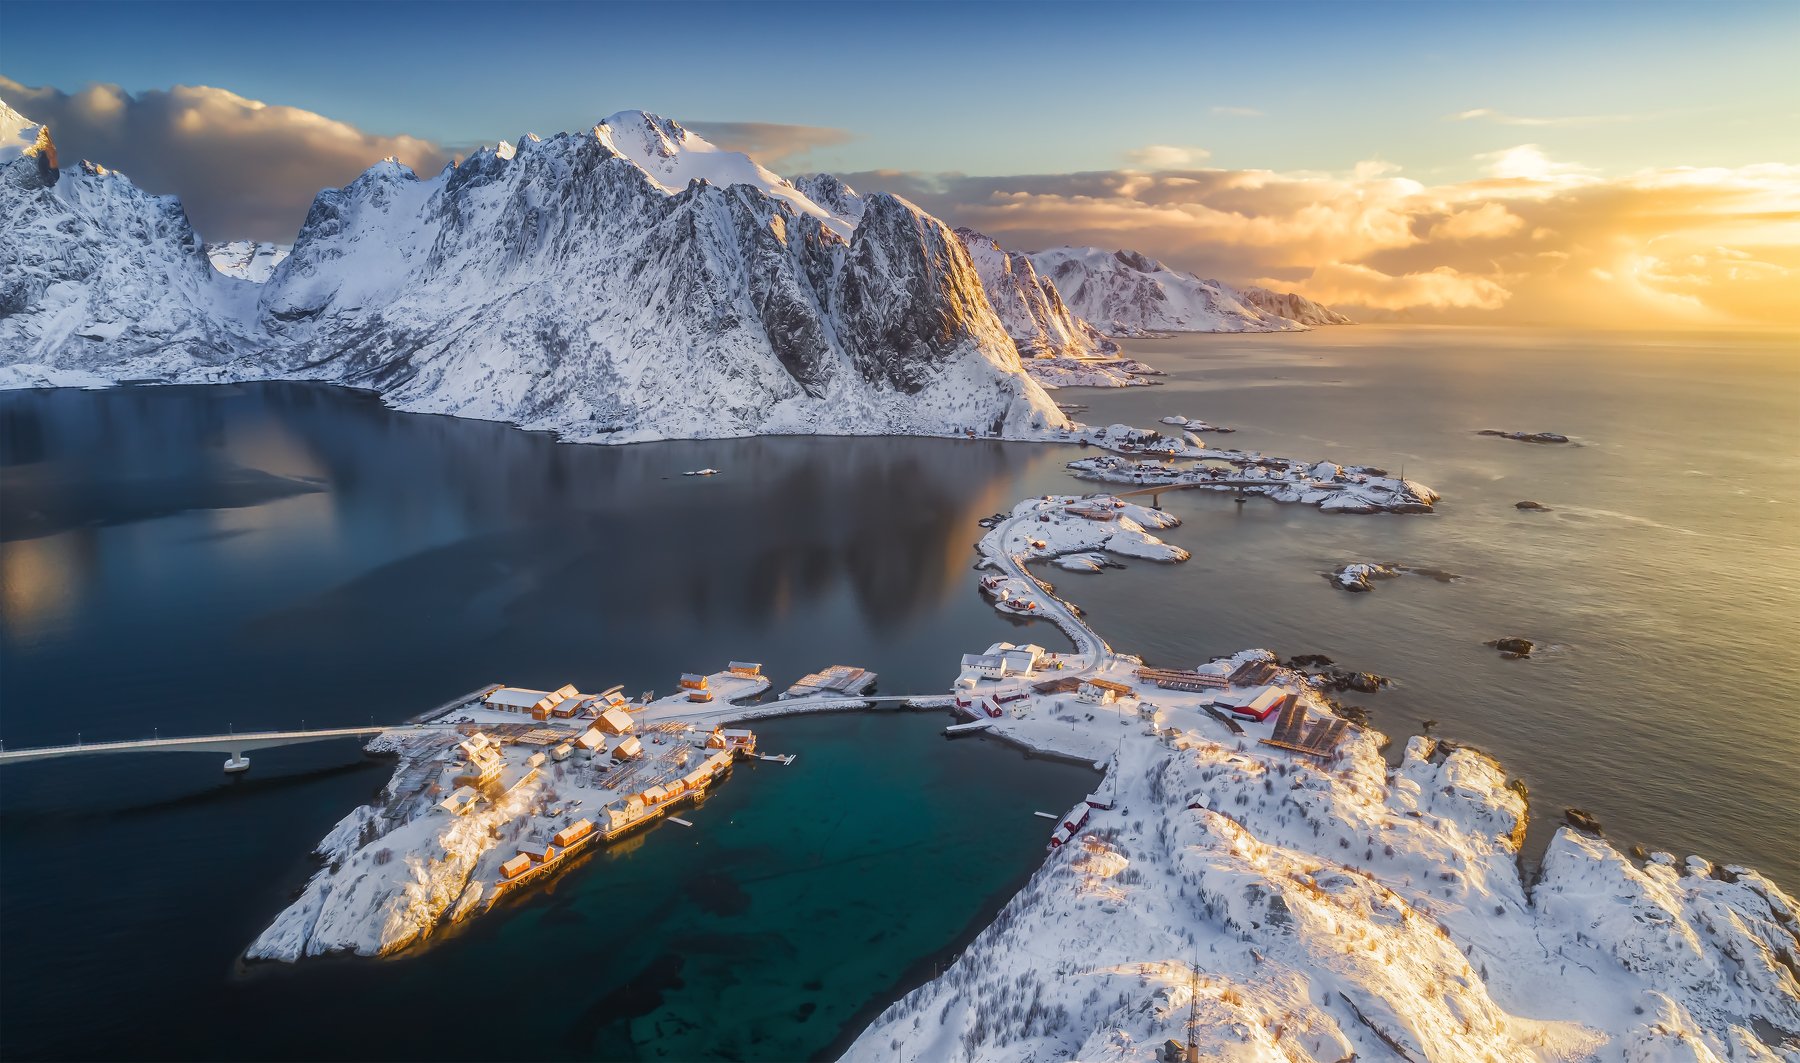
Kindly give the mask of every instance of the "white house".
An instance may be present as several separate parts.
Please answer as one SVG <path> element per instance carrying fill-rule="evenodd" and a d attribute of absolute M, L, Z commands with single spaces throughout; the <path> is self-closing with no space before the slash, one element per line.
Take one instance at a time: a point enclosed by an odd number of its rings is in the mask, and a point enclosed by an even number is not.
<path fill-rule="evenodd" d="M 1033 644 L 1015 645 L 1000 643 L 990 649 L 990 654 L 998 650 L 1000 656 L 1006 658 L 1012 671 L 1018 674 L 1025 674 L 1036 670 L 1046 651 L 1043 647 Z"/>
<path fill-rule="evenodd" d="M 1089 704 L 1102 705 L 1110 705 L 1123 698 L 1135 696 L 1135 691 L 1127 685 L 1105 680 L 1094 679 L 1082 682 L 1077 692 L 1078 699 Z"/>
<path fill-rule="evenodd" d="M 964 672 L 971 673 L 982 678 L 999 679 L 1011 674 L 1011 661 L 999 654 L 964 654 L 962 658 L 962 668 Z"/>

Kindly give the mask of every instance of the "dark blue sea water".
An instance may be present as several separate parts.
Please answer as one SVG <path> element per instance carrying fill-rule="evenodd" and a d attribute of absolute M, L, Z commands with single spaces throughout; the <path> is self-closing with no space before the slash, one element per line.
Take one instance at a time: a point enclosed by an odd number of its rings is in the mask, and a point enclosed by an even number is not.
<path fill-rule="evenodd" d="M 1087 489 L 1061 470 L 1070 448 L 927 440 L 774 439 L 576 447 L 498 425 L 396 414 L 368 396 L 315 385 L 0 394 L 0 733 L 9 747 L 140 735 L 396 720 L 487 681 L 667 689 L 678 672 L 749 656 L 782 680 L 830 662 L 874 667 L 887 690 L 942 689 L 959 653 L 1020 633 L 1056 646 L 1058 633 L 1001 620 L 971 590 L 975 520 L 1029 494 Z M 1644 337 L 1358 327 L 1279 337 L 1193 337 L 1133 344 L 1132 353 L 1172 370 L 1164 388 L 1062 392 L 1099 424 L 1182 413 L 1240 427 L 1231 443 L 1274 453 L 1400 467 L 1446 494 L 1437 515 L 1356 517 L 1188 493 L 1164 498 L 1187 522 L 1165 535 L 1195 554 L 1179 568 L 1140 563 L 1095 577 L 1046 570 L 1119 648 L 1177 665 L 1251 645 L 1318 653 L 1396 678 L 1395 689 L 1357 699 L 1396 737 L 1434 718 L 1437 732 L 1485 747 L 1530 784 L 1541 824 L 1570 803 L 1594 812 L 1615 839 L 1754 864 L 1795 887 L 1796 620 L 1800 600 L 1800 363 L 1792 337 Z M 388 773 L 349 743 L 258 752 L 248 778 L 225 780 L 213 754 L 80 759 L 8 768 L 0 776 L 0 1056 L 798 1057 L 826 1050 L 963 935 L 1041 857 L 1043 833 L 1030 811 L 1073 802 L 1094 776 L 976 740 L 945 742 L 936 716 L 899 714 L 765 723 L 764 745 L 801 753 L 793 767 L 743 769 L 694 814 L 695 830 L 664 826 L 422 952 L 393 962 L 335 961 L 240 976 L 234 958 L 309 873 L 308 848 Z M 1363 596 L 1334 591 L 1319 574 L 1348 560 L 1402 561 L 1464 574 L 1456 584 L 1404 577 Z M 458 1021 L 496 1006 L 496 987 L 529 981 L 560 988 L 531 1023 Z M 1578 445 L 1546 448 L 1474 435 L 1482 427 L 1565 431 Z M 1530 661 L 1504 661 L 1481 642 L 1516 633 L 1546 647 Z"/>

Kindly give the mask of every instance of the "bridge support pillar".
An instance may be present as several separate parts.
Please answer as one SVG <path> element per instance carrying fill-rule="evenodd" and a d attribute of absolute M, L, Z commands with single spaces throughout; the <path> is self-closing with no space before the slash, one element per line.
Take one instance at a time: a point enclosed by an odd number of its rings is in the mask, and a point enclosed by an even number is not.
<path fill-rule="evenodd" d="M 236 774 L 246 772 L 250 766 L 250 759 L 241 752 L 234 752 L 230 758 L 226 760 L 222 769 L 229 774 Z"/>

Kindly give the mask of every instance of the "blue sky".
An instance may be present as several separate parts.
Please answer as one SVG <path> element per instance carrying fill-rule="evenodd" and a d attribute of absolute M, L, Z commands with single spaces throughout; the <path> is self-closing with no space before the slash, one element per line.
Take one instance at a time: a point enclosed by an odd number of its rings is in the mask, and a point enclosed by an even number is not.
<path fill-rule="evenodd" d="M 1472 171 L 1472 157 L 1526 140 L 1613 172 L 1666 164 L 1725 165 L 1800 156 L 1800 4 L 1670 4 L 786 4 L 40 4 L 9 1 L 0 12 L 0 75 L 69 91 L 101 81 L 136 91 L 197 83 L 315 111 L 375 133 L 413 135 L 451 145 L 582 127 L 615 110 L 638 106 L 688 120 L 777 122 L 847 129 L 855 139 L 814 153 L 810 165 L 849 171 L 887 168 L 991 174 L 1116 168 L 1149 143 L 1206 148 L 1213 166 L 1340 170 L 1370 157 L 1399 162 L 1413 175 L 1453 178 Z M 1524 118 L 1594 117 L 1587 125 L 1514 127 L 1444 116 L 1478 108 Z"/>

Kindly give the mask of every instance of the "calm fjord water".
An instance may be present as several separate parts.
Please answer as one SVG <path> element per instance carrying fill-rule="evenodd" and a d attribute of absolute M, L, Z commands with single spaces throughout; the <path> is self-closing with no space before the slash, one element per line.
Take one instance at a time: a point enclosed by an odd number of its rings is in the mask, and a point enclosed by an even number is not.
<path fill-rule="evenodd" d="M 958 653 L 1019 634 L 1061 646 L 1058 632 L 1008 624 L 972 593 L 974 520 L 1031 493 L 1086 490 L 1061 469 L 1073 448 L 928 440 L 767 439 L 603 447 L 561 445 L 505 426 L 392 413 L 370 397 L 322 386 L 277 385 L 0 394 L 0 734 L 10 746 L 215 729 L 392 721 L 487 681 L 668 688 L 677 672 L 751 656 L 781 680 L 838 660 L 876 668 L 887 691 L 943 689 Z M 1318 653 L 1396 678 L 1396 689 L 1362 698 L 1380 728 L 1402 738 L 1424 720 L 1494 753 L 1531 785 L 1541 827 L 1568 803 L 1596 813 L 1616 839 L 1756 865 L 1795 888 L 1796 616 L 1800 588 L 1800 362 L 1792 337 L 1633 337 L 1359 327 L 1277 337 L 1192 337 L 1134 344 L 1132 352 L 1171 371 L 1164 388 L 1062 392 L 1098 424 L 1180 413 L 1240 427 L 1233 446 L 1404 469 L 1447 496 L 1431 517 L 1357 517 L 1187 493 L 1164 498 L 1187 524 L 1168 533 L 1194 560 L 1085 577 L 1047 569 L 1118 647 L 1176 666 L 1251 645 Z M 387 776 L 348 745 L 258 752 L 250 778 L 227 782 L 206 755 L 75 760 L 9 769 L 0 778 L 0 1056 L 620 1056 L 789 1058 L 823 1050 L 873 1002 L 962 933 L 1041 856 L 1039 808 L 1060 809 L 1094 776 L 978 741 L 943 742 L 938 716 L 906 714 L 775 721 L 759 727 L 767 747 L 801 753 L 794 767 L 746 766 L 681 827 L 662 827 L 413 957 L 232 974 L 235 956 L 309 872 L 306 849 Z M 529 973 L 566 993 L 533 1024 L 454 1021 L 477 987 Z M 1365 596 L 1336 592 L 1318 574 L 1349 560 L 1399 561 L 1454 570 L 1466 580 L 1392 579 Z M 1578 446 L 1534 446 L 1472 434 L 1483 428 L 1565 431 Z M 1513 633 L 1547 647 L 1531 661 L 1506 661 L 1480 643 Z"/>

